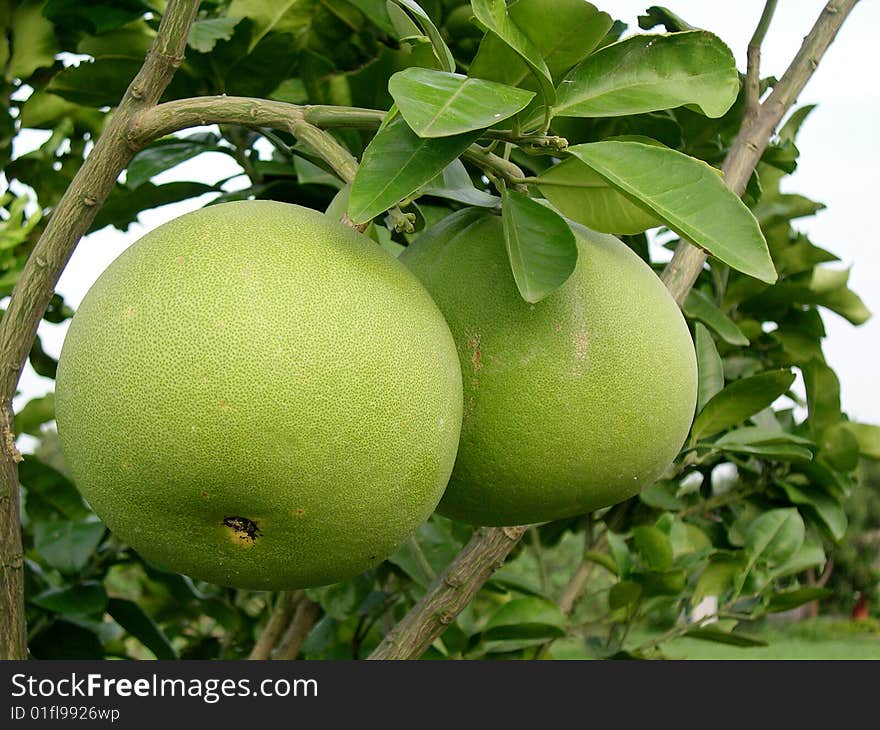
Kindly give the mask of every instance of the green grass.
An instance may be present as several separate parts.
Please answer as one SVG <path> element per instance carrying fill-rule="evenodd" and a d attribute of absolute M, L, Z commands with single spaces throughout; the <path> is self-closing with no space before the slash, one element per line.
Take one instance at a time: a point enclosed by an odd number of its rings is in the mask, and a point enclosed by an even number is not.
<path fill-rule="evenodd" d="M 676 639 L 665 644 L 662 650 L 666 657 L 672 659 L 727 660 L 772 659 L 807 660 L 814 659 L 825 660 L 868 659 L 880 660 L 880 622 L 855 622 L 840 620 L 818 619 L 794 624 L 768 624 L 745 628 L 743 632 L 767 642 L 768 646 L 743 648 L 688 638 Z M 554 647 L 553 657 L 561 659 L 588 659 L 583 640 L 567 639 Z M 633 645 L 649 640 L 653 634 L 643 630 L 636 630 L 632 636 Z"/>

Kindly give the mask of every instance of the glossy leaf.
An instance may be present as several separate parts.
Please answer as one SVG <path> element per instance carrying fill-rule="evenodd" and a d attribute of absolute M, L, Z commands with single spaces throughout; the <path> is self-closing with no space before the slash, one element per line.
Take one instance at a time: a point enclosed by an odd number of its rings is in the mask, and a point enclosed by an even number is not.
<path fill-rule="evenodd" d="M 611 17 L 584 0 L 519 0 L 508 8 L 510 17 L 535 46 L 544 60 L 553 79 L 557 80 L 573 66 L 586 57 L 596 48 L 612 25 Z M 490 33 L 486 35 L 469 70 L 471 76 L 486 78 L 517 86 L 530 80 L 531 72 L 527 64 L 498 36 Z"/>
<path fill-rule="evenodd" d="M 719 38 L 705 31 L 693 31 L 664 35 L 636 35 L 600 49 L 568 73 L 559 85 L 553 116 L 601 117 L 633 115 L 687 105 L 698 109 L 707 116 L 715 118 L 722 116 L 734 102 L 739 91 L 739 78 L 734 57 L 730 50 Z"/>
<path fill-rule="evenodd" d="M 445 137 L 490 127 L 514 115 L 527 106 L 533 97 L 534 93 L 506 85 L 456 74 L 421 68 L 411 67 L 393 75 L 389 81 L 389 90 L 405 120 L 413 131 L 421 137 Z"/>
<path fill-rule="evenodd" d="M 153 177 L 167 170 L 204 152 L 217 150 L 217 137 L 213 134 L 195 134 L 185 138 L 168 138 L 154 143 L 149 147 L 139 152 L 133 157 L 126 170 L 126 187 L 134 189 L 147 182 Z"/>
<path fill-rule="evenodd" d="M 50 393 L 42 397 L 31 399 L 15 416 L 14 427 L 16 435 L 22 433 L 38 436 L 43 425 L 55 418 L 55 404 L 54 393 Z"/>
<path fill-rule="evenodd" d="M 614 610 L 628 606 L 637 602 L 641 596 L 642 591 L 641 587 L 638 583 L 628 580 L 623 580 L 611 586 L 609 593 L 609 607 Z"/>
<path fill-rule="evenodd" d="M 694 421 L 692 428 L 692 436 L 694 440 L 707 437 L 738 424 L 770 405 L 780 396 L 787 392 L 794 380 L 794 374 L 786 369 L 766 372 L 731 383 L 707 402 Z"/>
<path fill-rule="evenodd" d="M 19 466 L 19 478 L 26 491 L 25 500 L 26 512 L 29 518 L 37 522 L 49 523 L 58 517 L 62 517 L 67 520 L 78 521 L 87 517 L 90 513 L 72 481 L 52 467 L 28 455 Z"/>
<path fill-rule="evenodd" d="M 88 581 L 75 585 L 50 589 L 42 592 L 30 599 L 30 602 L 45 609 L 66 615 L 78 615 L 101 614 L 107 605 L 108 599 L 106 592 L 100 583 L 93 581 Z"/>
<path fill-rule="evenodd" d="M 528 302 L 536 303 L 548 296 L 565 282 L 574 270 L 578 255 L 578 249 L 574 235 L 566 222 L 553 210 L 516 191 L 505 190 L 503 197 L 502 215 L 505 240 L 513 274 L 521 296 Z"/>
<path fill-rule="evenodd" d="M 236 26 L 242 18 L 228 17 L 197 19 L 192 26 L 187 41 L 187 45 L 194 50 L 203 53 L 211 53 L 219 40 L 231 40 Z"/>
<path fill-rule="evenodd" d="M 819 437 L 830 426 L 840 421 L 841 415 L 840 386 L 839 380 L 833 369 L 823 362 L 816 360 L 812 360 L 801 367 L 806 391 L 809 416 L 809 423 L 814 437 Z"/>
<path fill-rule="evenodd" d="M 567 151 L 583 161 L 615 187 L 650 210 L 671 229 L 734 268 L 770 284 L 776 280 L 776 274 L 766 243 L 757 222 L 743 202 L 725 185 L 712 167 L 703 162 L 671 149 L 630 141 L 606 141 L 571 146 Z"/>
<path fill-rule="evenodd" d="M 614 575 L 618 575 L 618 568 L 613 558 L 609 555 L 600 551 L 594 550 L 589 550 L 584 553 L 584 560 L 586 560 L 601 566 Z"/>
<path fill-rule="evenodd" d="M 880 460 L 880 426 L 854 422 L 847 422 L 844 425 L 853 435 L 858 443 L 860 454 L 865 457 L 871 459 Z"/>
<path fill-rule="evenodd" d="M 740 346 L 749 346 L 749 341 L 735 323 L 702 291 L 693 288 L 688 295 L 682 307 L 683 311 L 688 318 L 700 321 L 717 333 L 723 339 L 730 344 Z"/>
<path fill-rule="evenodd" d="M 139 605 L 127 599 L 111 598 L 108 603 L 107 611 L 117 623 L 154 653 L 157 659 L 176 659 L 177 655 L 169 640 L 161 630 Z"/>
<path fill-rule="evenodd" d="M 702 572 L 695 586 L 691 605 L 696 605 L 708 596 L 724 596 L 733 586 L 738 576 L 740 576 L 746 565 L 745 561 L 739 557 L 723 555 L 713 558 Z"/>
<path fill-rule="evenodd" d="M 620 234 L 635 234 L 660 225 L 660 220 L 652 213 L 632 201 L 579 159 L 572 157 L 550 167 L 538 176 L 538 186 L 542 194 L 567 217 L 597 231 Z"/>
<path fill-rule="evenodd" d="M 436 139 L 421 139 L 411 130 L 402 117 L 398 117 L 376 135 L 366 149 L 350 192 L 348 214 L 355 223 L 365 223 L 413 193 L 437 175 L 479 137 L 480 131 Z"/>
<path fill-rule="evenodd" d="M 429 16 L 415 0 L 392 0 L 398 5 L 406 10 L 420 27 L 425 36 L 429 38 L 435 55 L 441 69 L 450 72 L 454 72 L 456 66 L 454 57 L 445 42 L 441 34 Z"/>
<path fill-rule="evenodd" d="M 539 50 L 520 27 L 516 24 L 509 14 L 505 0 L 472 0 L 471 4 L 475 17 L 489 32 L 493 33 L 516 53 L 528 66 L 536 78 L 540 87 L 544 103 L 549 106 L 556 102 L 556 94 L 551 74 Z"/>
<path fill-rule="evenodd" d="M 699 321 L 695 327 L 695 345 L 698 369 L 698 375 L 697 414 L 701 411 L 707 402 L 724 388 L 724 378 L 722 362 L 713 338 L 706 328 Z"/>

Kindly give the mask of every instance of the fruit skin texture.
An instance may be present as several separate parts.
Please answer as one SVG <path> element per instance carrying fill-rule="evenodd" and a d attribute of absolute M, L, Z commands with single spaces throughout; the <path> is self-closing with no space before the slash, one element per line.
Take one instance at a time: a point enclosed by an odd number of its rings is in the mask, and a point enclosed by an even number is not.
<path fill-rule="evenodd" d="M 314 211 L 278 202 L 244 201 L 208 207 L 162 225 L 129 248 L 98 278 L 73 320 L 59 362 L 56 393 L 57 421 L 64 454 L 82 494 L 114 533 L 156 564 L 214 583 L 254 589 L 283 589 L 325 584 L 345 579 L 383 561 L 434 509 L 447 482 L 456 452 L 461 420 L 461 376 L 455 346 L 443 317 L 416 278 L 367 238 Z"/>
<path fill-rule="evenodd" d="M 450 216 L 422 236 L 400 257 L 427 287 L 447 319 L 458 346 L 464 380 L 464 416 L 461 440 L 453 474 L 438 511 L 446 516 L 479 525 L 510 525 L 534 523 L 574 516 L 625 500 L 658 478 L 674 458 L 687 435 L 694 414 L 697 386 L 696 358 L 688 328 L 673 299 L 653 271 L 619 239 L 575 226 L 579 255 L 575 271 L 562 287 L 534 306 L 521 299 L 511 273 L 500 217 L 468 211 Z"/>

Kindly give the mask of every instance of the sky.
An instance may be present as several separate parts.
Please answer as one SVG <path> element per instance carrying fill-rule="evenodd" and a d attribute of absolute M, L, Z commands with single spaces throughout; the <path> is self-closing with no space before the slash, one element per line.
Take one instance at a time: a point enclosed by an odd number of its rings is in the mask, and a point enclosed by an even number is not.
<path fill-rule="evenodd" d="M 880 63 L 873 47 L 880 29 L 880 1 L 864 0 L 858 4 L 798 100 L 799 104 L 819 103 L 802 128 L 797 143 L 801 153 L 797 172 L 787 180 L 787 189 L 826 203 L 827 209 L 816 216 L 796 222 L 796 227 L 808 234 L 815 243 L 834 252 L 842 261 L 838 266 L 852 267 L 850 284 L 872 312 L 880 313 L 880 244 L 875 240 L 876 170 L 880 168 L 880 126 L 880 89 L 876 82 Z M 880 354 L 880 316 L 857 328 L 836 315 L 822 310 L 828 336 L 825 345 L 826 357 L 841 379 L 843 406 L 852 419 L 880 424 L 880 389 L 876 384 Z M 106 227 L 82 240 L 56 288 L 75 309 L 105 267 L 129 245 L 159 224 L 204 205 L 204 198 L 145 212 L 126 234 Z M 745 50 L 763 6 L 763 0 L 669 0 L 668 7 L 691 24 L 715 32 L 732 48 L 741 69 L 745 69 Z M 780 0 L 763 49 L 761 74 L 780 77 L 825 3 L 821 0 Z M 211 152 L 163 174 L 157 181 L 194 180 L 214 183 L 240 171 L 228 156 Z M 52 381 L 36 375 L 29 366 L 23 372 L 15 407 L 52 389 Z M 629 0 L 593 3 L 637 29 L 636 18 L 650 3 Z M 58 357 L 67 326 L 42 323 L 39 330 L 46 352 Z M 17 140 L 16 155 L 38 146 L 45 136 L 31 133 Z"/>

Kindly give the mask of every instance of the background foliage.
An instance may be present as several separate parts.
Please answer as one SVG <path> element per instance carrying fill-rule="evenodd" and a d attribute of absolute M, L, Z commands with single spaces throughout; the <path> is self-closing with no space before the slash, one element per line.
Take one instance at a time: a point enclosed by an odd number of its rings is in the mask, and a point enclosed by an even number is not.
<path fill-rule="evenodd" d="M 494 2 L 349 0 L 206 0 L 190 36 L 187 57 L 168 90 L 167 99 L 216 94 L 255 96 L 291 102 L 400 110 L 382 131 L 343 129 L 333 135 L 364 163 L 350 190 L 319 158 L 284 133 L 220 126 L 162 139 L 137 155 L 92 226 L 125 229 L 146 209 L 214 192 L 213 202 L 252 197 L 294 202 L 323 210 L 350 194 L 349 212 L 383 248 L 396 255 L 427 225 L 468 204 L 496 210 L 503 198 L 506 216 L 554 216 L 469 160 L 456 159 L 493 124 L 521 137 L 519 145 L 494 147 L 523 169 L 531 196 L 547 198 L 563 215 L 617 235 L 659 271 L 648 236 L 671 249 L 684 231 L 715 254 L 683 307 L 695 337 L 700 369 L 700 399 L 691 438 L 664 478 L 637 497 L 599 513 L 531 528 L 529 536 L 431 650 L 432 655 L 469 658 L 551 656 L 560 638 L 584 656 L 656 656 L 666 641 L 681 635 L 742 646 L 759 643 L 742 624 L 819 599 L 831 610 L 849 611 L 859 592 L 878 602 L 877 543 L 863 537 L 880 527 L 880 429 L 850 422 L 840 409 L 838 377 L 824 360 L 822 310 L 831 310 L 858 326 L 870 316 L 832 253 L 809 240 L 793 223 L 822 209 L 822 204 L 779 189 L 797 165 L 796 135 L 811 108 L 798 108 L 768 147 L 744 197 L 754 219 L 724 197 L 706 199 L 728 207 L 729 215 L 681 218 L 682 200 L 667 200 L 649 186 L 629 189 L 619 170 L 679 164 L 683 179 L 699 173 L 702 189 L 722 184 L 708 165 L 719 166 L 743 121 L 744 98 L 729 50 L 719 40 L 659 7 L 639 18 L 642 29 L 671 34 L 614 43 L 626 28 L 586 3 L 521 0 L 505 12 Z M 40 446 L 21 463 L 30 649 L 36 658 L 147 657 L 223 658 L 247 656 L 276 598 L 269 594 L 221 588 L 158 570 L 111 536 L 69 482 L 52 427 L 52 395 L 29 402 L 16 417 L 16 432 L 37 436 Z M 0 3 L 2 90 L 0 149 L 6 183 L 0 226 L 0 295 L 8 295 L 44 223 L 138 68 L 154 36 L 164 4 L 159 0 L 26 0 Z M 321 613 L 303 648 L 304 657 L 364 657 L 469 538 L 471 528 L 434 516 L 388 562 L 351 581 L 306 592 Z M 246 187 L 190 182 L 154 183 L 156 175 L 209 151 L 230 155 L 248 177 Z M 512 271 L 524 296 L 535 302 L 562 282 L 573 265 L 562 233 L 554 244 L 559 260 L 547 270 Z M 557 602 L 576 570 L 590 571 L 587 590 L 570 615 Z M 11 159 L 11 141 L 25 128 L 52 132 L 38 150 Z M 707 596 L 718 596 L 717 620 L 680 621 Z M 39 374 L 54 378 L 56 364 L 36 340 L 29 360 Z M 394 143 L 425 149 L 412 169 L 389 155 Z M 747 256 L 725 245 L 734 219 L 752 245 Z M 62 323 L 73 311 L 56 295 L 44 319 Z M 440 77 L 425 70 L 468 73 L 467 82 L 443 77 L 449 87 L 424 91 Z M 642 96 L 619 94 L 620 78 L 645 82 Z M 538 137 L 549 121 L 549 133 L 569 140 L 566 154 Z M 490 81 L 507 105 L 481 109 Z M 671 82 L 645 74 L 653 64 L 670 69 Z M 835 564 L 825 589 L 816 585 L 832 556 Z M 394 185 L 381 196 L 376 182 L 393 173 Z M 803 378 L 805 400 L 792 389 L 796 373 Z"/>

